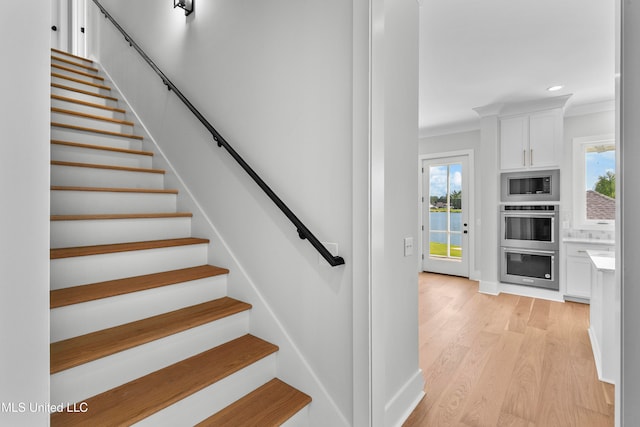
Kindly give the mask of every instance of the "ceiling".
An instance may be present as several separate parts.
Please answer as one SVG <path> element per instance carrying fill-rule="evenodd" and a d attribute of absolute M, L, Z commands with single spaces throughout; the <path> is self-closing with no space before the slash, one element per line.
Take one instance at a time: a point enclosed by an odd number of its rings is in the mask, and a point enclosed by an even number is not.
<path fill-rule="evenodd" d="M 615 46 L 615 0 L 420 0 L 420 110 L 419 114 L 420 136 L 427 136 L 478 128 L 478 117 L 473 108 L 492 104 L 532 100 L 560 95 L 573 94 L 567 105 L 567 109 L 614 100 Z M 554 85 L 564 85 L 564 89 L 548 93 L 547 88 Z"/>

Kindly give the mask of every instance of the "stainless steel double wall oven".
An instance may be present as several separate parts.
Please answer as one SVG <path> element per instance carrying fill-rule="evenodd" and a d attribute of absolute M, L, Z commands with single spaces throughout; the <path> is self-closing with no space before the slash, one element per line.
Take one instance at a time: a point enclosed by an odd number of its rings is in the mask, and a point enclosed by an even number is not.
<path fill-rule="evenodd" d="M 501 174 L 502 192 L 500 214 L 500 278 L 502 282 L 531 286 L 555 290 L 559 290 L 559 206 L 548 202 L 559 201 L 559 170 L 541 171 L 506 173 Z"/>

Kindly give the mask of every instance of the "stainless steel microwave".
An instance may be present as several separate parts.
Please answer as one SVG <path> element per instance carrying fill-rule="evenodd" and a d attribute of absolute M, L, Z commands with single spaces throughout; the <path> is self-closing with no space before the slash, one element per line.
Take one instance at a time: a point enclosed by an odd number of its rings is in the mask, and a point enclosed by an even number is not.
<path fill-rule="evenodd" d="M 557 168 L 552 170 L 541 170 L 501 173 L 501 201 L 506 203 L 511 202 L 539 202 L 560 201 L 560 172 Z"/>

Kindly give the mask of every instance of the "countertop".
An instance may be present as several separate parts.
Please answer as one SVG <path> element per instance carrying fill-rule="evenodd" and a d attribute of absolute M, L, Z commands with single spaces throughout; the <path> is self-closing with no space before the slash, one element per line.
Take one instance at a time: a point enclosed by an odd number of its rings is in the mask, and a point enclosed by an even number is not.
<path fill-rule="evenodd" d="M 587 253 L 596 269 L 600 271 L 607 272 L 615 272 L 615 253 L 610 251 L 589 251 L 588 249 Z"/>
<path fill-rule="evenodd" d="M 597 239 L 589 238 L 570 237 L 566 237 L 562 239 L 563 244 L 564 243 L 580 243 L 593 244 L 610 245 L 614 245 L 616 241 L 612 240 Z"/>

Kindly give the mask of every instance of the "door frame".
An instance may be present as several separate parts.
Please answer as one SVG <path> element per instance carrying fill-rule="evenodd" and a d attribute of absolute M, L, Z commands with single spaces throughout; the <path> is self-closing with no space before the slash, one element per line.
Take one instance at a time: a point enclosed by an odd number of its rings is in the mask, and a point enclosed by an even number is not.
<path fill-rule="evenodd" d="M 50 0 L 51 8 L 51 26 L 56 25 L 57 29 L 51 36 L 51 46 L 78 56 L 86 56 L 86 40 L 85 33 L 81 33 L 81 27 L 85 27 L 86 17 L 86 0 Z"/>
<path fill-rule="evenodd" d="M 475 186 L 474 149 L 459 150 L 446 152 L 423 154 L 418 156 L 418 204 L 419 218 L 420 252 L 421 256 L 426 256 L 428 251 L 426 247 L 424 236 L 424 227 L 426 226 L 423 213 L 424 205 L 429 200 L 424 200 L 424 190 L 422 169 L 424 160 L 444 159 L 451 157 L 467 157 L 468 171 L 468 196 L 467 200 L 468 208 L 468 248 L 469 278 L 473 280 L 478 280 L 479 276 L 475 267 L 475 226 L 476 222 L 475 211 Z M 423 271 L 423 259 L 420 259 L 419 266 L 419 271 Z"/>

